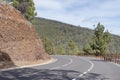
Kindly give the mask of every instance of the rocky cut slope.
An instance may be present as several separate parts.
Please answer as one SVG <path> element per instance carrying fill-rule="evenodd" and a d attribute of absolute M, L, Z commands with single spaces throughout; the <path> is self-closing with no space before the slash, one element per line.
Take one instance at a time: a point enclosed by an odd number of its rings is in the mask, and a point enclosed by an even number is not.
<path fill-rule="evenodd" d="M 43 45 L 39 37 L 31 23 L 30 23 L 22 16 L 20 12 L 11 6 L 7 4 L 1 3 L 0 4 L 0 57 L 2 61 L 7 60 L 9 61 L 10 59 L 14 64 L 15 65 L 21 65 L 32 64 L 34 63 L 43 61 L 48 60 L 50 59 L 49 55 L 45 53 L 45 49 L 44 51 Z"/>

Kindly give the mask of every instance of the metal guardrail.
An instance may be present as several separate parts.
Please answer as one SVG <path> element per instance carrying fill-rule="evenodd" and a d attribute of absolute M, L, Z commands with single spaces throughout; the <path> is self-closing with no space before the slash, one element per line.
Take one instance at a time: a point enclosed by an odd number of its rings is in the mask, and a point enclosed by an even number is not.
<path fill-rule="evenodd" d="M 78 56 L 92 56 L 100 58 L 105 60 L 106 61 L 113 62 L 119 64 L 120 64 L 120 54 L 112 54 L 108 53 L 110 54 L 106 54 L 103 56 L 99 56 L 91 55 L 87 55 L 84 53 L 79 53 Z"/>
<path fill-rule="evenodd" d="M 105 54 L 104 57 L 105 62 L 106 61 L 115 62 L 115 63 L 120 64 L 120 54 Z"/>

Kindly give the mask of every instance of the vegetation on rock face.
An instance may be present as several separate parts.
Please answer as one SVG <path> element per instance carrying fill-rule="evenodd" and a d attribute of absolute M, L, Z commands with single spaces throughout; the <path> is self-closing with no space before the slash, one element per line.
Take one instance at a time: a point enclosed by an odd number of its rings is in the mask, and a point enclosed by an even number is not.
<path fill-rule="evenodd" d="M 22 13 L 29 21 L 33 22 L 34 18 L 37 14 L 35 11 L 35 8 L 33 0 L 11 0 L 13 1 L 12 5 Z"/>
<path fill-rule="evenodd" d="M 75 26 L 68 24 L 67 24 L 60 22 L 52 20 L 45 19 L 41 18 L 37 18 L 36 17 L 35 22 L 34 24 L 36 29 L 40 35 L 41 38 L 44 39 L 44 37 L 50 38 L 49 39 L 52 43 L 53 45 L 54 43 L 54 49 L 53 47 L 54 51 L 53 49 L 54 54 L 62 54 L 58 52 L 61 52 L 62 48 L 64 49 L 63 52 L 64 54 L 68 54 L 68 47 L 67 47 L 70 40 L 74 40 L 73 41 L 76 45 L 77 48 L 75 50 L 80 53 L 84 53 L 83 48 L 83 46 L 84 48 L 86 44 L 88 46 L 86 47 L 90 47 L 89 44 L 90 41 L 91 43 L 90 39 L 91 41 L 91 37 L 92 39 L 94 35 L 94 31 L 90 29 L 81 27 L 79 26 Z M 111 37 L 111 41 L 108 46 L 109 46 L 107 52 L 105 53 L 120 53 L 120 36 L 114 35 L 112 33 Z M 92 51 L 93 50 L 89 48 L 87 49 L 90 49 Z M 74 55 L 75 53 L 75 52 L 73 53 Z M 106 32 L 105 34 L 107 34 Z M 73 52 L 69 52 L 71 53 Z M 93 52 L 89 52 L 91 53 Z M 63 47 L 60 47 L 61 46 Z"/>
<path fill-rule="evenodd" d="M 99 23 L 98 24 L 94 31 L 94 36 L 91 41 L 92 42 L 88 42 L 90 43 L 86 45 L 84 49 L 83 47 L 84 52 L 91 54 L 91 53 L 97 55 L 103 55 L 107 52 L 108 48 L 108 44 L 109 44 L 111 40 L 110 34 L 107 30 L 105 33 L 105 29 L 104 26 Z"/>

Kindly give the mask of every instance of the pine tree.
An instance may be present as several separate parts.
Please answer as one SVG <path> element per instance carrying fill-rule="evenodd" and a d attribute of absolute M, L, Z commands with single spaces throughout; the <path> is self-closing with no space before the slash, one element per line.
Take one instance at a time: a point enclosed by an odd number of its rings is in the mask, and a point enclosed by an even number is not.
<path fill-rule="evenodd" d="M 22 13 L 25 17 L 27 19 L 31 22 L 33 22 L 34 18 L 37 14 L 35 11 L 35 6 L 33 0 L 12 0 L 13 2 L 13 4 L 12 5 Z"/>
<path fill-rule="evenodd" d="M 34 17 L 38 14 L 35 12 L 35 9 L 33 0 L 29 0 L 29 5 L 26 13 L 26 17 L 29 21 L 33 22 Z"/>
<path fill-rule="evenodd" d="M 76 43 L 72 40 L 70 40 L 68 44 L 68 53 L 70 54 L 74 54 L 75 44 Z"/>
<path fill-rule="evenodd" d="M 90 53 L 91 52 L 98 56 L 100 55 L 104 55 L 107 51 L 108 45 L 109 44 L 111 40 L 110 34 L 107 30 L 105 33 L 105 29 L 104 26 L 99 23 L 98 24 L 94 31 L 94 38 L 93 36 L 92 42 L 89 42 L 89 46 L 85 47 L 84 50 L 85 52 Z"/>
<path fill-rule="evenodd" d="M 63 46 L 61 44 L 58 48 L 58 52 L 56 53 L 63 55 L 65 54 L 65 50 Z"/>
<path fill-rule="evenodd" d="M 12 4 L 16 9 L 17 7 L 19 4 L 20 3 L 16 0 L 13 0 L 13 4 Z"/>
<path fill-rule="evenodd" d="M 78 55 L 79 54 L 79 50 L 77 45 L 75 45 L 74 51 L 74 55 Z"/>
<path fill-rule="evenodd" d="M 83 49 L 83 50 L 85 53 L 85 55 L 90 55 L 94 52 L 92 52 L 92 48 L 91 48 L 90 44 L 89 44 L 85 45 L 85 47 Z"/>
<path fill-rule="evenodd" d="M 54 46 L 52 42 L 51 42 L 49 38 L 45 37 L 43 41 L 45 50 L 48 54 L 53 54 L 54 52 Z"/>

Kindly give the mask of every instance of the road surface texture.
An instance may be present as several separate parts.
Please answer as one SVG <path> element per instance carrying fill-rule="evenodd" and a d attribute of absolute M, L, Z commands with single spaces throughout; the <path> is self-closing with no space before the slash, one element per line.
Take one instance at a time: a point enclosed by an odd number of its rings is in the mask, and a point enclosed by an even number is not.
<path fill-rule="evenodd" d="M 105 61 L 93 58 L 87 57 L 82 57 L 70 56 L 54 55 L 55 56 L 51 56 L 56 59 L 56 61 L 52 63 L 40 66 L 25 68 L 12 70 L 2 71 L 0 73 L 0 80 L 120 80 L 120 66 L 109 62 L 105 62 Z"/>

